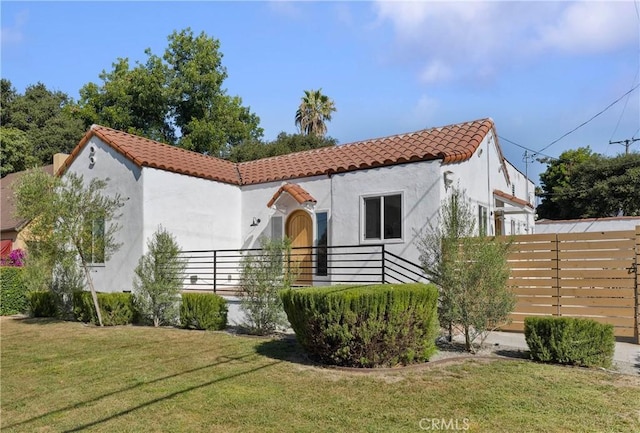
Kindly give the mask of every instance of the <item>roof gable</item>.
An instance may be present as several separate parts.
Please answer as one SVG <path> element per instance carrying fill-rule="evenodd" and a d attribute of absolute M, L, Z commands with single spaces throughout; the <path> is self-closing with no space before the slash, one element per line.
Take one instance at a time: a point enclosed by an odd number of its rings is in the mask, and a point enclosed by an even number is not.
<path fill-rule="evenodd" d="M 428 129 L 331 147 L 320 148 L 252 161 L 236 163 L 190 151 L 98 125 L 92 126 L 64 163 L 62 171 L 70 166 L 86 144 L 94 135 L 140 167 L 150 167 L 177 173 L 238 185 L 248 185 L 306 177 L 331 174 L 420 161 L 441 160 L 443 164 L 460 162 L 470 159 L 488 133 L 494 129 L 494 122 L 488 118 L 469 122 Z"/>
<path fill-rule="evenodd" d="M 93 135 L 99 138 L 139 167 L 149 167 L 191 176 L 233 184 L 240 184 L 240 179 L 235 163 L 194 152 L 109 128 L 98 125 L 93 125 L 63 164 L 62 170 L 67 169 Z"/>

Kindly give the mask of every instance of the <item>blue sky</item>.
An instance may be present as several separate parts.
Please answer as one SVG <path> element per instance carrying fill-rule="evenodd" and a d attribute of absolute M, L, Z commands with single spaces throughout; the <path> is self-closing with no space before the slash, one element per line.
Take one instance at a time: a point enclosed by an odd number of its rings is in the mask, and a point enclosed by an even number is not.
<path fill-rule="evenodd" d="M 556 157 L 564 150 L 588 145 L 597 152 L 612 156 L 624 151 L 624 146 L 608 143 L 640 136 L 640 1 L 537 2 L 527 1 L 454 2 L 282 2 L 0 2 L 1 23 L 1 76 L 10 80 L 19 92 L 39 81 L 54 90 L 62 90 L 77 100 L 80 87 L 89 82 L 101 83 L 98 76 L 119 57 L 128 58 L 131 64 L 145 60 L 145 48 L 162 55 L 171 32 L 189 27 L 219 40 L 229 77 L 224 84 L 229 94 L 239 96 L 260 118 L 266 139 L 274 139 L 280 131 L 295 132 L 294 115 L 304 90 L 320 88 L 335 101 L 337 110 L 328 126 L 328 134 L 344 143 L 488 117 L 494 118 L 505 157 L 536 182 L 545 165 L 534 162 L 525 167 L 522 149 L 506 140 L 538 151 L 593 117 L 635 87 L 633 91 L 585 125 L 549 147 L 542 153 Z M 640 151 L 640 140 L 630 147 Z"/>

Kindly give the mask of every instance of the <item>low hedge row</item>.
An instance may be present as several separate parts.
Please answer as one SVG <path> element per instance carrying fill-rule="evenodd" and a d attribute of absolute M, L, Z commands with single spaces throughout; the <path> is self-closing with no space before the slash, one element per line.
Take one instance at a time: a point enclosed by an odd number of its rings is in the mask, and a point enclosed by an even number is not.
<path fill-rule="evenodd" d="M 189 329 L 220 330 L 225 329 L 227 325 L 227 305 L 225 299 L 215 294 L 200 294 L 183 294 L 180 310 L 180 321 L 182 326 Z M 138 322 L 138 315 L 135 308 L 134 299 L 131 293 L 97 293 L 103 324 L 107 326 L 125 325 Z M 29 309 L 33 317 L 55 317 L 60 318 L 59 309 L 60 301 L 55 293 L 51 291 L 35 291 L 28 294 Z M 82 291 L 72 293 L 72 303 L 73 317 L 80 322 L 99 324 L 90 292 Z"/>
<path fill-rule="evenodd" d="M 25 312 L 29 304 L 24 283 L 22 281 L 23 268 L 4 266 L 0 268 L 0 315 L 10 315 Z"/>
<path fill-rule="evenodd" d="M 300 344 L 311 356 L 324 363 L 352 367 L 376 367 L 427 361 L 436 351 L 435 342 L 438 331 L 437 307 L 438 293 L 435 285 L 413 284 L 362 286 L 335 286 L 285 290 L 281 294 L 286 314 Z"/>
<path fill-rule="evenodd" d="M 228 310 L 226 300 L 220 296 L 215 294 L 199 293 L 183 293 L 180 309 L 180 322 L 182 327 L 190 329 L 211 330 L 222 330 L 226 328 L 227 324 L 227 314 Z"/>
<path fill-rule="evenodd" d="M 590 319 L 559 317 L 526 317 L 524 323 L 525 338 L 528 345 L 532 358 L 539 361 L 593 367 L 610 367 L 612 362 L 615 348 L 615 339 L 613 325 L 600 323 Z"/>
<path fill-rule="evenodd" d="M 133 296 L 129 293 L 97 293 L 102 320 L 104 326 L 111 326 L 124 325 L 133 323 L 135 311 L 133 303 Z M 83 322 L 89 322 L 94 324 L 98 324 L 97 315 L 94 306 L 92 296 L 90 292 L 83 291 L 81 292 L 74 292 L 72 299 L 74 316 L 76 320 Z"/>

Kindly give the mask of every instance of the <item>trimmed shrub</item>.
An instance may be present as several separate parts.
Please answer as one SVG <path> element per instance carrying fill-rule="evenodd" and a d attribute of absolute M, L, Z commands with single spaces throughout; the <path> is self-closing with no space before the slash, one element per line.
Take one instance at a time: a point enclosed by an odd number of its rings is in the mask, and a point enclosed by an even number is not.
<path fill-rule="evenodd" d="M 133 320 L 134 314 L 132 295 L 129 293 L 97 293 L 98 301 L 104 326 L 113 326 L 131 324 Z M 92 298 L 90 292 L 82 291 L 73 292 L 73 310 L 75 319 L 82 322 L 89 322 L 94 324 L 98 324 L 98 320 Z"/>
<path fill-rule="evenodd" d="M 30 291 L 27 296 L 29 303 L 29 312 L 32 317 L 58 317 L 58 306 L 60 302 L 58 295 L 54 292 L 49 290 Z"/>
<path fill-rule="evenodd" d="M 26 287 L 22 280 L 23 268 L 17 267 L 0 267 L 0 315 L 10 315 L 25 312 L 29 304 L 26 292 Z"/>
<path fill-rule="evenodd" d="M 391 366 L 425 361 L 436 352 L 435 341 L 439 328 L 437 314 L 438 290 L 433 284 L 408 284 L 363 286 L 335 286 L 285 290 L 281 294 L 286 314 L 300 344 L 313 357 L 324 363 L 352 367 L 370 367 Z"/>
<path fill-rule="evenodd" d="M 182 327 L 190 329 L 213 330 L 222 330 L 226 328 L 227 324 L 227 305 L 226 300 L 217 294 L 197 293 L 183 293 L 180 311 L 180 322 Z"/>
<path fill-rule="evenodd" d="M 603 324 L 590 319 L 586 319 L 562 317 L 527 317 L 524 322 L 525 338 L 531 354 L 532 359 L 540 361 L 591 367 L 611 367 L 615 346 L 614 327 L 610 324 Z"/>

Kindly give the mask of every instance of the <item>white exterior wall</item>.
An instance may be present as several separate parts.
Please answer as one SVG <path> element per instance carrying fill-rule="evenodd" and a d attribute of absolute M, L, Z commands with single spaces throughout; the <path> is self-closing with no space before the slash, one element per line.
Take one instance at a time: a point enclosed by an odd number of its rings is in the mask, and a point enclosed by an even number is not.
<path fill-rule="evenodd" d="M 313 177 L 287 180 L 254 185 L 242 186 L 242 214 L 240 221 L 242 243 L 238 248 L 257 248 L 260 244 L 259 240 L 261 236 L 271 237 L 271 217 L 275 215 L 283 217 L 283 225 L 290 213 L 303 207 L 285 193 L 279 198 L 278 204 L 283 205 L 286 209 L 285 213 L 267 207 L 268 202 L 284 183 L 290 183 L 299 185 L 318 201 L 312 212 L 309 212 L 313 223 L 313 238 L 314 246 L 317 239 L 315 212 L 328 212 L 328 224 L 331 228 L 331 179 L 326 176 L 315 176 Z M 254 218 L 260 219 L 260 223 L 256 226 L 251 226 Z M 329 230 L 329 243 L 331 246 L 330 228 Z M 281 231 L 284 235 L 284 226 Z"/>
<path fill-rule="evenodd" d="M 499 190 L 511 195 L 514 188 L 516 197 L 527 200 L 526 190 L 528 182 L 532 189 L 533 184 L 514 168 L 510 163 L 506 162 L 508 178 L 505 174 L 501 158 L 497 148 L 494 135 L 491 131 L 483 140 L 473 156 L 468 160 L 451 164 L 443 164 L 440 169 L 442 180 L 440 190 L 443 198 L 451 190 L 445 186 L 445 175 L 452 180 L 451 186 L 464 190 L 470 201 L 474 213 L 478 216 L 478 206 L 481 205 L 487 208 L 488 217 L 487 228 L 487 235 L 495 235 L 495 220 L 496 202 L 493 191 Z M 512 226 L 511 221 L 515 221 L 515 233 L 531 233 L 533 229 L 533 209 L 531 214 L 505 214 L 503 220 L 504 234 L 512 234 L 511 230 Z"/>
<path fill-rule="evenodd" d="M 96 290 L 102 292 L 117 292 L 127 290 L 131 290 L 135 267 L 139 258 L 143 253 L 143 247 L 145 243 L 142 227 L 143 215 L 143 194 L 141 169 L 132 162 L 94 136 L 85 146 L 70 166 L 68 171 L 83 175 L 86 184 L 92 178 L 109 179 L 104 193 L 113 196 L 119 193 L 124 199 L 124 205 L 120 210 L 122 216 L 115 222 L 120 225 L 120 229 L 115 235 L 115 240 L 122 245 L 104 265 L 96 265 L 91 267 L 92 277 Z M 89 160 L 91 147 L 95 148 L 95 164 L 91 165 Z M 114 222 L 106 221 L 107 225 Z"/>
<path fill-rule="evenodd" d="M 640 217 L 610 217 L 606 218 L 597 218 L 570 220 L 552 221 L 536 221 L 536 233 L 571 233 L 594 232 L 620 231 L 631 230 L 635 230 L 636 226 L 640 226 Z"/>
<path fill-rule="evenodd" d="M 168 231 L 175 236 L 178 243 L 183 250 L 206 250 L 238 248 L 241 243 L 240 221 L 241 217 L 241 192 L 239 186 L 232 185 L 151 168 L 144 167 L 142 175 L 144 180 L 144 248 L 146 252 L 146 243 L 161 224 Z"/>
<path fill-rule="evenodd" d="M 435 222 L 440 201 L 440 161 L 425 161 L 337 174 L 332 176 L 332 210 L 330 223 L 330 244 L 353 245 L 384 243 L 387 250 L 415 263 L 419 263 L 419 254 L 415 242 L 417 232 L 428 226 L 429 222 Z M 364 240 L 363 197 L 368 196 L 385 195 L 394 193 L 402 193 L 402 239 L 371 241 Z"/>

